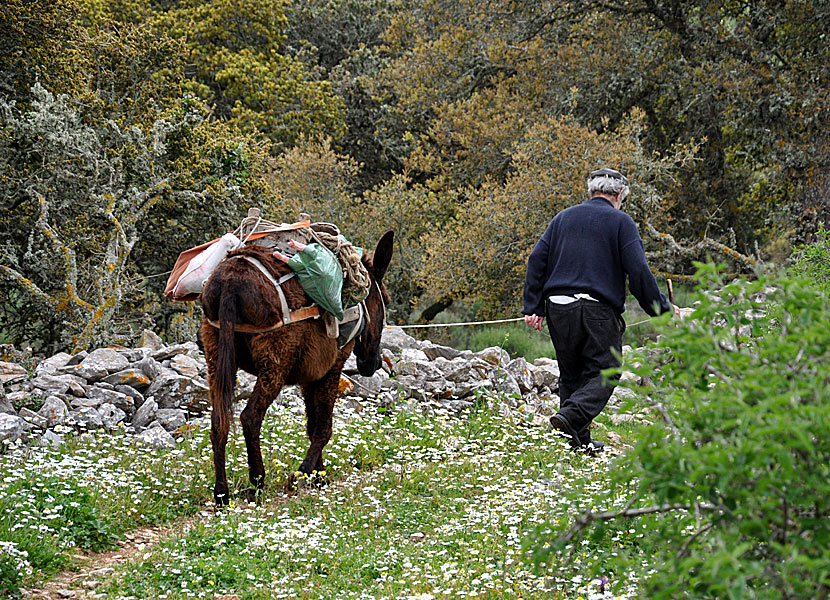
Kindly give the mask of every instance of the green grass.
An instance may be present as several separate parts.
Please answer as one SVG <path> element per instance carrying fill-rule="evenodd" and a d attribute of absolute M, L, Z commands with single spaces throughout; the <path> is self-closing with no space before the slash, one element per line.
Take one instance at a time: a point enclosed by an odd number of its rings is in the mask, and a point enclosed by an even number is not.
<path fill-rule="evenodd" d="M 489 347 L 498 346 L 503 348 L 514 358 L 521 356 L 530 362 L 540 357 L 555 358 L 555 353 L 546 329 L 542 332 L 536 332 L 523 323 L 476 327 L 465 342 L 460 343 L 459 348 L 479 351 Z"/>
<path fill-rule="evenodd" d="M 503 416 L 483 402 L 463 418 L 439 412 L 430 417 L 365 408 L 360 413 L 336 407 L 333 437 L 326 450 L 328 486 L 303 481 L 296 495 L 284 495 L 282 485 L 297 466 L 306 448 L 304 417 L 276 403 L 263 426 L 263 449 L 269 483 L 261 506 L 238 503 L 223 512 L 201 512 L 193 528 L 137 555 L 96 590 L 104 598 L 192 598 L 228 594 L 246 598 L 577 598 L 596 593 L 600 574 L 610 578 L 617 597 L 631 597 L 636 589 L 637 573 L 614 574 L 603 570 L 603 559 L 621 551 L 642 557 L 643 568 L 647 568 L 647 539 L 642 531 L 632 535 L 632 540 L 610 539 L 576 549 L 576 557 L 559 570 L 536 570 L 523 550 L 523 542 L 533 533 L 564 525 L 588 507 L 619 508 L 626 495 L 606 496 L 609 458 L 593 459 L 574 454 L 549 429 L 532 425 L 521 412 Z M 211 454 L 205 431 L 181 440 L 176 451 L 136 451 L 122 438 L 84 436 L 73 441 L 65 451 L 9 452 L 0 457 L 4 477 L 0 486 L 0 539 L 14 542 L 17 549 L 27 550 L 34 573 L 16 582 L 26 586 L 68 564 L 72 546 L 90 537 L 102 544 L 141 524 L 175 521 L 204 507 L 209 495 Z M 63 502 L 63 489 L 82 506 L 92 508 L 96 522 L 81 537 L 49 519 Z M 228 471 L 232 489 L 247 488 L 247 468 L 241 432 L 237 426 L 229 444 Z M 40 551 L 21 531 L 46 525 L 51 555 Z M 18 502 L 28 502 L 28 511 L 12 508 Z M 33 505 L 35 496 L 51 513 Z M 77 490 L 88 492 L 82 503 Z"/>
<path fill-rule="evenodd" d="M 0 589 L 11 596 L 24 580 L 20 575 L 30 571 L 34 581 L 68 567 L 75 548 L 98 552 L 112 548 L 123 533 L 144 525 L 167 522 L 178 517 L 195 513 L 208 498 L 207 480 L 210 449 L 204 434 L 182 440 L 181 446 L 172 452 L 158 453 L 139 446 L 123 435 L 92 433 L 76 436 L 70 434 L 63 448 L 10 446 L 0 456 L 0 544 L 6 544 L 0 554 Z M 4 576 L 3 563 L 18 562 L 21 556 L 26 560 L 16 568 L 17 576 Z"/>

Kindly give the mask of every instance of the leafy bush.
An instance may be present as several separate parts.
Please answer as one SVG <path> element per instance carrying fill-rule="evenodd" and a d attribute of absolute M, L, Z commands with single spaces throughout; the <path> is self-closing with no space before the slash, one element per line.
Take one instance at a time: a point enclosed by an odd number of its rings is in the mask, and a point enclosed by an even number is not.
<path fill-rule="evenodd" d="M 61 512 L 61 518 L 66 520 L 69 537 L 78 547 L 96 552 L 101 552 L 114 546 L 116 535 L 114 529 L 110 523 L 100 517 L 96 508 L 84 494 L 81 502 L 75 501 Z"/>
<path fill-rule="evenodd" d="M 439 289 L 454 298 L 465 298 L 482 304 L 482 313 L 492 315 L 518 311 L 528 256 L 553 217 L 561 210 L 587 199 L 584 175 L 600 164 L 613 164 L 627 172 L 637 173 L 639 178 L 624 210 L 641 225 L 661 227 L 666 218 L 667 203 L 660 201 L 660 182 L 668 178 L 672 162 L 681 159 L 690 149 L 684 149 L 662 160 L 656 160 L 645 151 L 639 141 L 644 116 L 635 112 L 624 128 L 611 135 L 600 135 L 567 117 L 547 120 L 532 128 L 516 143 L 511 159 L 512 171 L 502 184 L 489 183 L 465 193 L 466 201 L 460 205 L 455 218 L 425 231 L 421 242 L 425 253 L 415 277 L 426 289 Z M 666 256 L 661 256 L 655 264 L 665 264 Z"/>
<path fill-rule="evenodd" d="M 654 382 L 654 387 L 640 389 L 663 422 L 645 429 L 634 450 L 622 459 L 610 494 L 634 490 L 625 510 L 586 514 L 552 544 L 538 548 L 537 559 L 547 561 L 554 549 L 579 548 L 579 540 L 589 533 L 593 540 L 616 536 L 630 528 L 632 518 L 647 520 L 650 534 L 638 544 L 661 568 L 652 570 L 644 583 L 645 598 L 825 598 L 830 592 L 830 408 L 830 310 L 826 297 L 797 280 L 762 277 L 753 282 L 735 281 L 724 286 L 714 265 L 699 266 L 701 289 L 693 318 L 666 328 L 662 337 L 626 367 Z M 622 570 L 631 566 L 620 560 L 612 568 Z"/>
<path fill-rule="evenodd" d="M 798 246 L 791 255 L 792 267 L 795 272 L 812 280 L 826 292 L 830 292 L 830 233 L 822 223 L 815 234 L 814 243 L 806 243 Z"/>
<path fill-rule="evenodd" d="M 170 267 L 178 251 L 218 233 L 256 192 L 248 185 L 240 185 L 240 160 L 228 162 L 228 157 L 259 156 L 257 147 L 248 146 L 220 124 L 209 122 L 199 111 L 199 104 L 184 103 L 170 114 L 157 118 L 147 132 L 137 127 L 122 127 L 113 121 L 86 124 L 84 116 L 67 96 L 56 96 L 38 85 L 34 86 L 32 107 L 22 113 L 14 103 L 0 99 L 0 151 L 6 158 L 0 183 L 3 208 L 0 225 L 0 293 L 12 301 L 0 311 L 4 331 L 13 343 L 29 342 L 40 352 L 85 348 L 92 344 L 123 343 L 141 331 L 143 315 L 158 306 L 143 306 L 146 280 L 137 276 L 134 249 L 138 251 L 139 266 L 158 272 Z"/>

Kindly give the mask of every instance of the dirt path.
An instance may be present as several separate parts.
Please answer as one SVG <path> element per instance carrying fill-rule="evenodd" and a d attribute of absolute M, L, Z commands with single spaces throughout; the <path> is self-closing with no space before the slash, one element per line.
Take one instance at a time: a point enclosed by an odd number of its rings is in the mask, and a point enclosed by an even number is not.
<path fill-rule="evenodd" d="M 136 555 L 157 544 L 162 540 L 184 533 L 200 520 L 209 515 L 206 511 L 202 511 L 188 518 L 166 526 L 153 526 L 125 533 L 124 539 L 117 542 L 118 548 L 102 553 L 80 551 L 72 556 L 78 569 L 63 571 L 44 584 L 42 588 L 23 591 L 23 598 L 47 600 L 63 600 L 72 599 L 81 600 L 98 598 L 99 594 L 94 591 L 102 584 L 103 580 L 114 572 L 116 566 L 133 560 Z"/>
<path fill-rule="evenodd" d="M 76 568 L 63 571 L 48 581 L 40 588 L 28 590 L 22 590 L 24 599 L 51 600 L 93 600 L 105 595 L 95 592 L 118 566 L 135 560 L 137 555 L 144 553 L 164 540 L 184 534 L 196 524 L 215 515 L 215 508 L 205 508 L 192 516 L 170 524 L 144 528 L 125 533 L 124 539 L 116 542 L 118 548 L 102 553 L 79 551 L 72 556 Z M 276 507 L 285 503 L 295 495 L 267 499 L 264 505 Z M 216 596 L 214 600 L 237 600 L 237 595 Z"/>

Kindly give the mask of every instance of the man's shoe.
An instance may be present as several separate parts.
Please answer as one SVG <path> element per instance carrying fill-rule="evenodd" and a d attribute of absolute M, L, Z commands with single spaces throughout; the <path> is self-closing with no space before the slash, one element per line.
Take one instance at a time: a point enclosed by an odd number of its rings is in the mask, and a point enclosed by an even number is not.
<path fill-rule="evenodd" d="M 588 444 L 582 447 L 587 454 L 592 455 L 596 455 L 604 452 L 605 446 L 603 442 L 597 440 L 591 439 Z"/>
<path fill-rule="evenodd" d="M 554 414 L 550 419 L 551 424 L 554 430 L 564 433 L 568 437 L 570 438 L 569 443 L 574 447 L 579 447 L 579 438 L 577 432 L 564 417 L 558 414 Z"/>

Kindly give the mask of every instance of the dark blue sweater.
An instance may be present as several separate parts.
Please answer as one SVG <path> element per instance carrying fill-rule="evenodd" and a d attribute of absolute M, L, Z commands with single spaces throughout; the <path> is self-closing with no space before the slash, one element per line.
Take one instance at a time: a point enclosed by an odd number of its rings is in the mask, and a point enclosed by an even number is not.
<path fill-rule="evenodd" d="M 533 249 L 529 258 L 524 290 L 523 314 L 545 315 L 545 301 L 551 295 L 572 295 L 578 293 L 586 293 L 612 307 L 620 314 L 625 310 L 625 282 L 627 274 L 631 292 L 645 311 L 651 316 L 673 310 L 659 289 L 656 281 L 647 264 L 642 241 L 632 219 L 604 198 L 596 197 L 581 204 L 570 207 L 557 214 Z"/>

